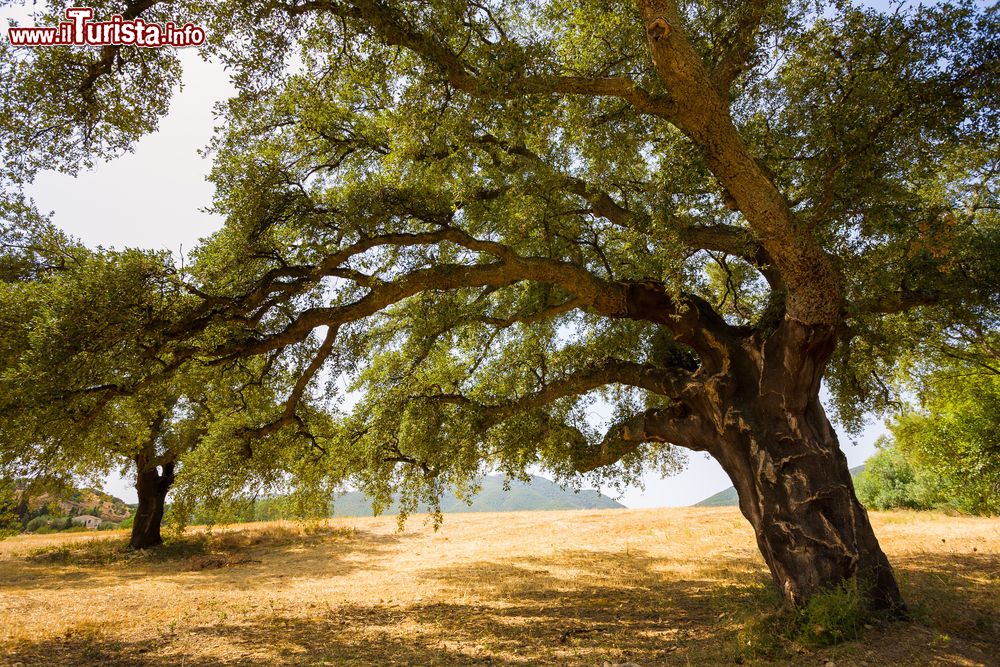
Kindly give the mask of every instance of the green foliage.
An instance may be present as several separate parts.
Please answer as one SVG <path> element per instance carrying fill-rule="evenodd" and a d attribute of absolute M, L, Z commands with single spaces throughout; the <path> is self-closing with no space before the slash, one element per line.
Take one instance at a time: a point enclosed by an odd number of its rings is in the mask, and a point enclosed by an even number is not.
<path fill-rule="evenodd" d="M 805 644 L 815 646 L 825 646 L 855 639 L 860 636 L 868 619 L 868 612 L 863 593 L 855 578 L 843 582 L 835 588 L 813 595 L 800 612 L 798 640 Z"/>
<path fill-rule="evenodd" d="M 32 533 L 45 534 L 56 532 L 67 531 L 74 528 L 74 524 L 71 517 L 55 517 L 48 515 L 43 515 L 30 520 L 25 527 L 26 532 Z"/>
<path fill-rule="evenodd" d="M 0 470 L 14 478 L 52 477 L 92 480 L 113 470 L 129 472 L 174 466 L 187 494 L 244 493 L 248 484 L 279 484 L 309 447 L 302 419 L 249 443 L 256 428 L 279 420 L 284 405 L 278 399 L 288 376 L 261 383 L 258 373 L 264 362 L 238 364 L 224 368 L 181 363 L 195 350 L 164 350 L 170 323 L 184 319 L 193 304 L 180 272 L 168 254 L 137 251 L 86 250 L 73 245 L 71 256 L 55 268 L 51 257 L 64 252 L 49 237 L 32 236 L 35 251 L 23 257 L 17 242 L 5 253 L 12 267 L 34 266 L 34 270 L 10 269 L 11 277 L 0 284 L 0 381 Z M 210 452 L 194 452 L 205 441 Z M 76 514 L 89 512 L 74 505 Z"/>
<path fill-rule="evenodd" d="M 0 50 L 0 164 L 6 189 L 0 291 L 0 466 L 30 476 L 53 464 L 64 474 L 100 473 L 132 464 L 141 445 L 154 443 L 152 461 L 167 456 L 179 469 L 172 514 L 180 525 L 200 506 L 214 512 L 294 487 L 302 513 L 322 512 L 331 493 L 348 479 L 380 507 L 439 509 L 445 488 L 467 498 L 489 470 L 524 479 L 536 467 L 579 486 L 578 470 L 590 470 L 594 482 L 618 486 L 638 481 L 649 467 L 668 475 L 682 468 L 685 455 L 663 438 L 625 439 L 635 418 L 674 406 L 676 397 L 647 378 L 698 370 L 701 359 L 678 323 L 688 317 L 727 322 L 726 337 L 765 340 L 783 318 L 790 282 L 773 272 L 810 272 L 800 257 L 831 257 L 844 295 L 843 321 L 825 323 L 842 334 L 827 375 L 838 417 L 849 426 L 892 405 L 893 370 L 947 337 L 955 323 L 996 328 L 1000 226 L 997 188 L 1000 43 L 996 12 L 969 0 L 881 12 L 844 2 L 774 2 L 754 18 L 751 2 L 683 2 L 681 33 L 710 70 L 740 55 L 729 81 L 704 82 L 706 104 L 683 117 L 650 52 L 645 19 L 633 2 L 541 2 L 245 2 L 154 3 L 144 20 L 187 19 L 208 26 L 208 52 L 228 65 L 240 93 L 226 103 L 210 150 L 216 210 L 227 223 L 192 254 L 187 268 L 163 253 L 80 249 L 56 233 L 19 190 L 43 167 L 70 172 L 126 150 L 161 118 L 180 72 L 172 49 L 125 49 L 103 70 L 93 49 Z M 767 187 L 742 199 L 780 201 L 778 216 L 736 209 L 718 174 L 723 163 L 759 169 Z M 643 319 L 597 302 L 649 282 L 685 307 Z M 692 119 L 725 104 L 709 127 L 732 125 L 746 154 L 711 157 L 718 137 L 699 137 Z M 766 228 L 786 216 L 795 249 L 815 250 L 782 265 L 754 249 L 789 246 Z M 643 380 L 617 375 L 583 381 L 621 360 L 642 367 Z M 695 241 L 722 231 L 731 244 Z"/>
<path fill-rule="evenodd" d="M 920 466 L 914 466 L 903 452 L 890 440 L 883 437 L 877 443 L 878 451 L 866 461 L 866 468 L 855 481 L 855 488 L 859 498 L 866 507 L 879 510 L 898 509 L 912 509 L 925 510 L 949 505 L 951 500 L 939 476 L 932 471 Z"/>
<path fill-rule="evenodd" d="M 118 76 L 99 75 L 102 70 L 101 55 L 93 50 L 67 47 L 16 49 L 6 39 L 0 45 L 0 74 L 8 93 L 0 97 L 0 190 L 30 182 L 39 170 L 47 169 L 73 173 L 128 150 L 139 137 L 154 130 L 160 117 L 166 113 L 170 96 L 179 80 L 180 68 L 175 49 L 130 48 L 127 58 L 115 59 L 113 64 L 120 69 Z M 52 1 L 34 9 L 36 25 L 55 25 L 65 18 L 63 3 Z M 147 21 L 163 22 L 173 19 L 174 7 L 153 3 L 143 17 Z M 98 18 L 122 12 L 121 4 L 110 0 L 98 0 L 90 4 Z"/>
<path fill-rule="evenodd" d="M 789 647 L 798 630 L 798 611 L 782 601 L 774 588 L 770 586 L 757 586 L 749 589 L 750 595 L 735 613 L 740 626 L 734 638 L 735 642 L 734 659 L 737 664 L 764 659 L 775 661 L 786 656 L 789 651 Z"/>
<path fill-rule="evenodd" d="M 904 411 L 888 423 L 890 437 L 880 443 L 880 451 L 872 460 L 871 474 L 859 481 L 858 492 L 865 503 L 877 508 L 908 507 L 920 509 L 942 506 L 973 514 L 1000 514 L 1000 367 L 996 332 L 986 327 L 959 324 L 949 327 L 946 340 L 923 346 L 923 354 L 908 357 L 906 372 L 899 381 L 902 386 L 917 395 L 920 407 Z"/>
<path fill-rule="evenodd" d="M 163 359 L 149 358 L 148 349 L 157 346 L 158 328 L 178 315 L 179 295 L 173 267 L 164 253 L 80 251 L 66 268 L 42 275 L 39 279 L 0 282 L 0 327 L 6 332 L 0 345 L 0 416 L 6 425 L 0 432 L 0 465 L 10 476 L 32 478 L 44 475 L 89 477 L 121 466 L 124 460 L 130 460 L 147 434 L 165 394 L 175 390 L 167 383 L 136 387 L 155 368 L 162 368 Z M 39 467 L 39 461 L 46 461 L 48 469 Z"/>
<path fill-rule="evenodd" d="M 49 524 L 50 519 L 47 515 L 43 515 L 31 519 L 27 524 L 25 528 L 27 532 L 35 532 L 39 529 Z"/>
<path fill-rule="evenodd" d="M 943 494 L 961 511 L 977 514 L 1000 514 L 1000 373 L 965 363 L 956 363 L 944 368 L 925 379 L 922 397 L 923 411 L 901 415 L 890 426 L 896 448 L 911 462 L 915 470 L 924 471 L 938 480 Z"/>
<path fill-rule="evenodd" d="M 14 535 L 20 532 L 22 527 L 22 520 L 18 510 L 19 500 L 15 484 L 11 481 L 0 478 L 0 539 Z"/>
<path fill-rule="evenodd" d="M 770 661 L 780 661 L 796 650 L 801 653 L 803 647 L 812 648 L 828 646 L 861 638 L 866 629 L 877 619 L 869 610 L 865 602 L 865 596 L 856 579 L 851 578 L 830 589 L 815 593 L 803 607 L 797 609 L 783 603 L 771 588 L 765 588 L 756 596 L 762 598 L 752 606 L 759 611 L 754 616 L 741 621 L 741 626 L 736 635 L 735 656 L 739 664 L 764 658 Z"/>

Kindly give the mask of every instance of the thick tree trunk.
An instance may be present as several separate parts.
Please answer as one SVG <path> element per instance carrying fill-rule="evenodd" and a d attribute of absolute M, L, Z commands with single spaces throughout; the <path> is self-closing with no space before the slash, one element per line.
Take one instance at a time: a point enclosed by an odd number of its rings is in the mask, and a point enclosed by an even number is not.
<path fill-rule="evenodd" d="M 866 512 L 857 499 L 846 460 L 818 397 L 823 369 L 836 341 L 830 328 L 812 327 L 786 319 L 769 337 L 744 340 L 741 353 L 730 348 L 728 382 L 721 383 L 713 404 L 726 407 L 710 417 L 714 432 L 706 447 L 727 471 L 738 493 L 741 511 L 754 527 L 758 546 L 778 587 L 789 602 L 801 606 L 813 595 L 855 577 L 871 609 L 902 618 L 907 613 L 890 565 L 879 545 Z"/>
<path fill-rule="evenodd" d="M 161 525 L 164 513 L 166 496 L 174 480 L 174 463 L 167 463 L 161 466 L 162 472 L 155 466 L 145 465 L 137 459 L 138 474 L 135 487 L 138 495 L 138 505 L 134 519 L 129 547 L 136 550 L 150 548 L 162 544 Z"/>
<path fill-rule="evenodd" d="M 591 449 L 575 463 L 584 472 L 615 462 L 644 442 L 666 442 L 709 453 L 724 467 L 738 493 L 740 509 L 755 530 L 757 543 L 777 587 L 791 604 L 801 606 L 817 593 L 834 588 L 848 580 L 856 579 L 870 609 L 905 618 L 906 610 L 888 560 L 880 548 L 866 512 L 857 500 L 845 457 L 818 398 L 823 371 L 837 341 L 834 327 L 810 325 L 785 317 L 771 328 L 761 326 L 749 332 L 718 322 L 687 329 L 672 321 L 684 337 L 679 340 L 698 351 L 700 365 L 695 373 L 678 370 L 675 362 L 666 354 L 661 375 L 648 371 L 650 378 L 630 379 L 633 383 L 672 398 L 667 408 L 652 408 L 611 428 L 600 447 Z M 634 305 L 630 317 L 654 309 L 655 300 Z"/>
<path fill-rule="evenodd" d="M 775 583 L 788 601 L 801 606 L 815 593 L 830 589 L 855 576 L 871 609 L 904 618 L 906 610 L 890 566 L 877 541 L 865 510 L 857 500 L 845 457 L 817 398 L 812 398 L 806 411 L 792 419 L 781 429 L 756 428 L 750 431 L 731 435 L 714 453 L 737 489 L 741 511 L 754 528 L 758 545 Z"/>

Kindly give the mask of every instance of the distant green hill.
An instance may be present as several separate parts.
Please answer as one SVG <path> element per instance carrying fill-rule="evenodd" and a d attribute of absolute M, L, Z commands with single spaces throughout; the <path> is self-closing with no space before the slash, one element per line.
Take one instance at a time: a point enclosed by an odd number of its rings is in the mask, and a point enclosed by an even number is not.
<path fill-rule="evenodd" d="M 738 506 L 738 498 L 737 493 L 734 487 L 730 487 L 705 499 L 695 504 L 694 507 L 711 507 L 734 506 Z M 866 465 L 862 464 L 849 469 L 853 479 L 856 478 L 864 469 Z"/>
<path fill-rule="evenodd" d="M 553 482 L 544 478 L 533 476 L 528 484 L 511 478 L 509 491 L 504 491 L 504 476 L 488 476 L 482 480 L 482 491 L 474 497 L 471 505 L 465 503 L 449 492 L 442 497 L 441 508 L 444 513 L 475 512 L 493 512 L 580 509 L 619 509 L 625 506 L 593 489 L 579 491 L 565 490 Z M 370 501 L 362 492 L 349 492 L 336 498 L 332 506 L 334 516 L 369 516 L 373 514 Z M 384 514 L 398 514 L 398 504 L 394 503 Z M 425 513 L 430 508 L 422 507 L 417 510 Z"/>

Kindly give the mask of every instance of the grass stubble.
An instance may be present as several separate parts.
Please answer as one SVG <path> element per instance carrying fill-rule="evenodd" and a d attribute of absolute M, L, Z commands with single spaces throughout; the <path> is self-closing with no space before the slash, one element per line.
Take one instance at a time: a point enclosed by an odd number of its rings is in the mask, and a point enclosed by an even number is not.
<path fill-rule="evenodd" d="M 808 640 L 810 631 L 781 611 L 749 527 L 734 507 L 448 515 L 440 531 L 416 516 L 399 532 L 394 517 L 336 519 L 312 524 L 277 522 L 191 530 L 156 551 L 129 553 L 124 533 L 24 536 L 0 542 L 0 665 L 622 665 L 721 665 L 744 664 L 821 665 L 1000 665 L 1000 519 L 959 517 L 936 513 L 894 512 L 871 514 L 876 529 L 915 615 L 911 623 L 866 623 L 856 639 L 829 646 Z"/>

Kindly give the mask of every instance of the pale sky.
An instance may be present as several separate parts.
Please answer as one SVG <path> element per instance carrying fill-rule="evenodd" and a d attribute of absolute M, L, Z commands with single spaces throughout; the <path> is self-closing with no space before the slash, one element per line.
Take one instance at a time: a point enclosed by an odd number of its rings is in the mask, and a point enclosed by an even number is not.
<path fill-rule="evenodd" d="M 42 211 L 55 211 L 54 223 L 89 246 L 161 248 L 178 253 L 190 251 L 204 237 L 223 225 L 220 218 L 199 211 L 211 202 L 212 186 L 204 179 L 211 165 L 196 152 L 208 144 L 214 129 L 213 104 L 226 98 L 233 90 L 221 66 L 204 63 L 193 49 L 182 51 L 184 89 L 171 101 L 171 108 L 157 132 L 140 140 L 133 152 L 74 177 L 53 173 L 42 173 L 30 189 Z M 645 490 L 631 488 L 618 500 L 632 508 L 689 505 L 731 485 L 718 464 L 704 455 L 692 451 L 687 469 L 677 476 L 661 480 L 656 474 L 645 475 Z M 859 465 L 874 452 L 874 440 L 885 431 L 881 424 L 872 425 L 854 446 L 841 431 L 841 443 L 851 466 Z M 131 481 L 115 476 L 107 478 L 104 489 L 128 502 L 135 502 L 136 496 Z M 0 26 L 6 25 L 8 17 L 23 16 L 22 10 L 0 8 Z"/>

